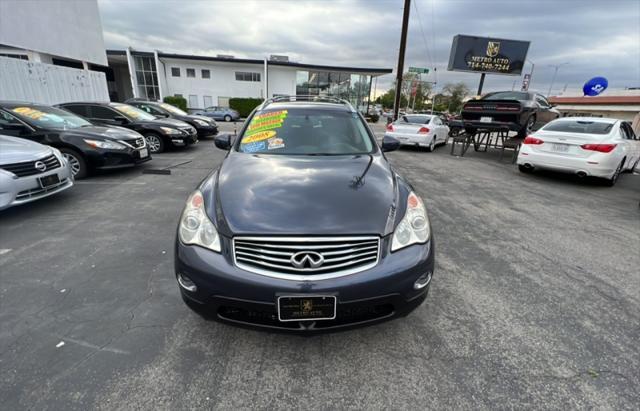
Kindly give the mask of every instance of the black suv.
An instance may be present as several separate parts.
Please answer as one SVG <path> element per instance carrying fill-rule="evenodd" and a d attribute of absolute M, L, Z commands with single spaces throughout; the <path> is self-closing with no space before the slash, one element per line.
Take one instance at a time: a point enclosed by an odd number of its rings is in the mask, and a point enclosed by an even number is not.
<path fill-rule="evenodd" d="M 38 104 L 19 102 L 0 102 L 0 134 L 23 138 L 58 148 L 69 163 L 75 178 L 79 179 L 84 177 L 93 169 L 109 169 L 129 167 L 151 160 L 144 138 L 139 133 L 120 127 L 107 127 L 94 125 L 70 112 L 59 108 Z"/>
<path fill-rule="evenodd" d="M 58 105 L 61 107 L 85 118 L 95 124 L 110 126 L 122 126 L 136 131 L 144 136 L 151 153 L 158 153 L 163 151 L 169 146 L 186 146 L 197 142 L 197 132 L 192 126 L 179 120 L 169 119 L 159 119 L 152 115 L 128 104 L 118 103 L 74 102 Z"/>
<path fill-rule="evenodd" d="M 215 120 L 205 116 L 191 115 L 180 109 L 168 103 L 149 101 L 137 99 L 131 99 L 126 101 L 127 104 L 131 105 L 159 118 L 171 118 L 185 122 L 193 126 L 197 130 L 198 138 L 214 137 L 218 132 L 218 128 Z"/>

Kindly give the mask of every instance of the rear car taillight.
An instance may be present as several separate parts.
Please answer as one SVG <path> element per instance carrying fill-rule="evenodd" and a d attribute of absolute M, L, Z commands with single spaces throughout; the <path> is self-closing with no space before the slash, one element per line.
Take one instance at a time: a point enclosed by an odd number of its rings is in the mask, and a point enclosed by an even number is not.
<path fill-rule="evenodd" d="M 544 141 L 538 138 L 531 136 L 529 136 L 524 139 L 523 144 L 538 145 L 543 144 L 544 142 Z"/>
<path fill-rule="evenodd" d="M 430 132 L 429 128 L 425 127 L 421 127 L 418 131 L 419 134 L 426 134 Z"/>
<path fill-rule="evenodd" d="M 386 126 L 386 130 L 389 131 L 393 132 L 394 130 L 393 124 L 391 123 L 390 123 Z"/>
<path fill-rule="evenodd" d="M 615 144 L 583 144 L 585 145 L 581 145 L 581 148 L 585 150 L 602 152 L 603 153 L 608 153 L 614 150 L 617 145 Z"/>

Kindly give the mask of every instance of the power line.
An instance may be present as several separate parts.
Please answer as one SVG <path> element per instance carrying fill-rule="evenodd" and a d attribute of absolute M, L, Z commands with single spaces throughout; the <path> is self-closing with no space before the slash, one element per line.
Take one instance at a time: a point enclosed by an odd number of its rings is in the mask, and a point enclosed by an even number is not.
<path fill-rule="evenodd" d="M 434 63 L 428 43 L 426 39 L 426 35 L 425 35 L 422 22 L 420 13 L 417 6 L 417 1 L 414 1 L 413 4 L 418 18 L 419 26 L 422 37 L 429 61 L 430 67 L 434 67 Z"/>

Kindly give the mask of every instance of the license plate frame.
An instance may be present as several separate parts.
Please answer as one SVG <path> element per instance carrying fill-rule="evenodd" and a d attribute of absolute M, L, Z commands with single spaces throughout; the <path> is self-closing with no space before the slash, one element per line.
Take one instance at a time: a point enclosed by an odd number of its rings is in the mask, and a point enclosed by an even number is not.
<path fill-rule="evenodd" d="M 480 122 L 483 123 L 489 123 L 493 122 L 493 118 L 488 116 L 484 116 L 480 117 Z"/>
<path fill-rule="evenodd" d="M 140 149 L 139 154 L 140 154 L 140 158 L 143 159 L 149 156 L 148 149 L 146 148 L 142 148 L 144 149 Z"/>
<path fill-rule="evenodd" d="M 551 150 L 558 153 L 568 153 L 570 148 L 571 147 L 567 144 L 559 143 L 552 143 Z"/>
<path fill-rule="evenodd" d="M 43 177 L 39 177 L 38 179 L 39 185 L 40 183 L 41 188 L 47 188 L 53 186 L 54 186 L 60 183 L 60 179 L 58 175 L 59 174 L 52 174 Z"/>
<path fill-rule="evenodd" d="M 276 301 L 278 320 L 282 322 L 299 321 L 331 320 L 336 318 L 337 310 L 337 297 L 330 295 L 306 295 L 286 295 L 278 296 Z M 308 310 L 303 309 L 303 304 L 309 304 L 308 301 L 311 301 L 311 305 Z M 319 310 L 314 310 L 314 305 L 319 304 Z"/>

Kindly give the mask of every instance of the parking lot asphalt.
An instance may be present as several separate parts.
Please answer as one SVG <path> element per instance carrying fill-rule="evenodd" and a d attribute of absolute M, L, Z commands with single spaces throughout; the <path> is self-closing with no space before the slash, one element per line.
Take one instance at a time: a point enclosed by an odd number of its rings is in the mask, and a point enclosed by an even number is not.
<path fill-rule="evenodd" d="M 428 300 L 408 317 L 368 328 L 311 337 L 247 330 L 205 320 L 192 312 L 181 302 L 173 270 L 173 246 L 179 213 L 188 194 L 225 156 L 209 139 L 187 149 L 157 155 L 142 168 L 100 175 L 78 182 L 74 188 L 52 198 L 0 212 L 0 409 L 144 409 L 253 408 L 358 409 L 587 408 L 634 409 L 640 402 L 640 175 L 625 174 L 614 188 L 553 174 L 522 175 L 513 164 L 499 163 L 496 153 L 471 153 L 463 158 L 451 157 L 446 146 L 433 153 L 407 148 L 388 154 L 393 164 L 413 185 L 428 206 L 436 242 L 436 270 Z M 142 174 L 142 170 L 173 166 L 170 175 Z"/>

